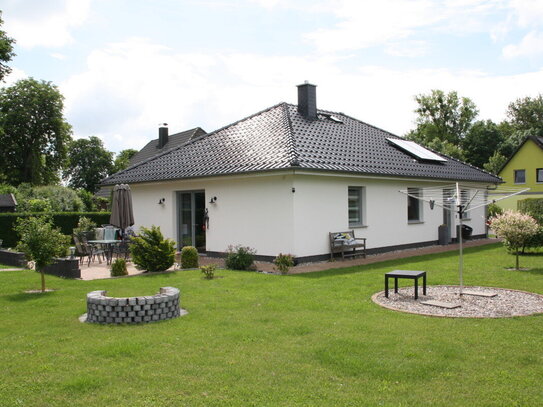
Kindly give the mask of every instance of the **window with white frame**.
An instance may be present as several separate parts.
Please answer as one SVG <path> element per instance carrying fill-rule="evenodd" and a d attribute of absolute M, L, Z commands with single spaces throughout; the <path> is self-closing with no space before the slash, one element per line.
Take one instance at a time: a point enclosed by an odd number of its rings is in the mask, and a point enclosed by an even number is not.
<path fill-rule="evenodd" d="M 519 170 L 514 170 L 514 183 L 517 184 L 525 184 L 526 182 L 526 177 L 525 170 L 523 169 Z"/>
<path fill-rule="evenodd" d="M 363 220 L 364 212 L 363 210 L 364 206 L 365 191 L 364 187 L 348 187 L 348 209 L 349 227 L 359 227 L 364 225 L 364 218 Z"/>
<path fill-rule="evenodd" d="M 409 223 L 417 223 L 422 221 L 422 207 L 420 198 L 422 197 L 422 192 L 420 188 L 407 188 L 408 196 L 407 215 Z"/>
<path fill-rule="evenodd" d="M 462 217 L 462 219 L 470 219 L 469 210 L 466 210 L 466 205 L 469 203 L 470 199 L 470 191 L 468 190 L 461 190 L 460 193 L 460 202 L 462 206 L 464 209 Z"/>

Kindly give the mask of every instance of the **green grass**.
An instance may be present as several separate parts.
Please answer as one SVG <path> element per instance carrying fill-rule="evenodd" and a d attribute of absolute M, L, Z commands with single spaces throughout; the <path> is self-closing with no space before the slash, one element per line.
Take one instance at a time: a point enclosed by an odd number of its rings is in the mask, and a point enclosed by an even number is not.
<path fill-rule="evenodd" d="M 185 406 L 530 406 L 541 405 L 543 368 L 543 315 L 504 319 L 446 319 L 400 313 L 381 308 L 370 300 L 371 295 L 383 289 L 384 273 L 397 268 L 428 271 L 429 284 L 458 284 L 457 256 L 454 252 L 303 275 L 283 276 L 218 270 L 219 279 L 205 281 L 198 270 L 111 280 L 73 281 L 47 277 L 48 287 L 59 290 L 45 294 L 24 294 L 23 289 L 39 288 L 39 275 L 29 271 L 0 273 L 0 365 L 3 369 L 0 384 L 0 405 L 5 406 Z M 80 323 L 77 318 L 85 312 L 85 294 L 91 290 L 104 289 L 112 296 L 152 295 L 162 286 L 180 287 L 182 307 L 189 311 L 188 315 L 171 321 L 137 326 L 102 326 Z M 543 293 L 543 255 L 522 256 L 521 265 L 531 271 L 508 271 L 503 268 L 514 265 L 514 257 L 506 254 L 500 244 L 466 250 L 464 284 L 503 287 Z"/>

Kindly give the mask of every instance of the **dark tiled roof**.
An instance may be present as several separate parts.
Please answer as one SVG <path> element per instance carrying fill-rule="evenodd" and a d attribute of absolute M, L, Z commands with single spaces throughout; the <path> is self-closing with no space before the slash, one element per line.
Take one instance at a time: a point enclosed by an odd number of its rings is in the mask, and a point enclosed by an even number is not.
<path fill-rule="evenodd" d="M 130 159 L 130 166 L 131 166 L 144 161 L 154 156 L 184 144 L 191 139 L 206 134 L 204 130 L 199 127 L 178 133 L 176 133 L 168 136 L 168 143 L 161 149 L 158 148 L 158 138 L 150 141 L 137 153 Z"/>
<path fill-rule="evenodd" d="M 408 154 L 390 144 L 386 139 L 399 137 L 340 113 L 318 110 L 318 120 L 310 121 L 299 114 L 295 105 L 281 103 L 230 125 L 190 141 L 186 144 L 113 175 L 105 180 L 103 184 L 131 183 L 267 171 L 294 168 L 322 171 L 330 171 L 382 176 L 407 177 L 496 183 L 502 181 L 497 177 L 472 166 L 449 157 L 444 163 L 418 161 Z"/>
<path fill-rule="evenodd" d="M 12 193 L 8 193 L 6 194 L 0 194 L 0 207 L 5 208 L 13 208 L 17 206 L 17 202 L 14 195 Z"/>

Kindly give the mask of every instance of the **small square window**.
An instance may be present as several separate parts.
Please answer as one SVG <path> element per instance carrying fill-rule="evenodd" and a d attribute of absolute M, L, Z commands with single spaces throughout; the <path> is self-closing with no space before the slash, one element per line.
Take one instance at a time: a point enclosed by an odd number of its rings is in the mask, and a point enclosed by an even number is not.
<path fill-rule="evenodd" d="M 421 202 L 418 198 L 422 196 L 420 188 L 408 188 L 408 204 L 407 208 L 408 222 L 419 222 L 422 220 L 421 211 L 422 205 L 421 207 Z"/>
<path fill-rule="evenodd" d="M 363 216 L 364 194 L 364 187 L 348 187 L 348 209 L 349 227 L 356 227 L 363 226 L 364 222 Z"/>
<path fill-rule="evenodd" d="M 540 168 L 536 169 L 536 182 L 541 183 L 543 183 L 543 168 Z"/>
<path fill-rule="evenodd" d="M 514 183 L 517 184 L 525 184 L 526 182 L 525 170 L 523 169 L 521 170 L 514 170 Z"/>

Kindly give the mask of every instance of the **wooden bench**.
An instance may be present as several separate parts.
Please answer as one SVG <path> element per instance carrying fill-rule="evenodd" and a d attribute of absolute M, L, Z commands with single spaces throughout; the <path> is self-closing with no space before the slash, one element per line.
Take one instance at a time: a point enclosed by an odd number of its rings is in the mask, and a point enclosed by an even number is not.
<path fill-rule="evenodd" d="M 343 259 L 346 257 L 353 257 L 358 255 L 362 255 L 365 259 L 366 255 L 366 238 L 356 238 L 354 234 L 354 230 L 348 230 L 350 231 L 338 232 L 329 232 L 330 250 L 330 258 L 333 259 L 335 253 L 341 253 Z M 355 250 L 359 248 L 363 248 L 360 253 Z M 339 235 L 346 237 L 344 238 L 338 238 Z"/>

